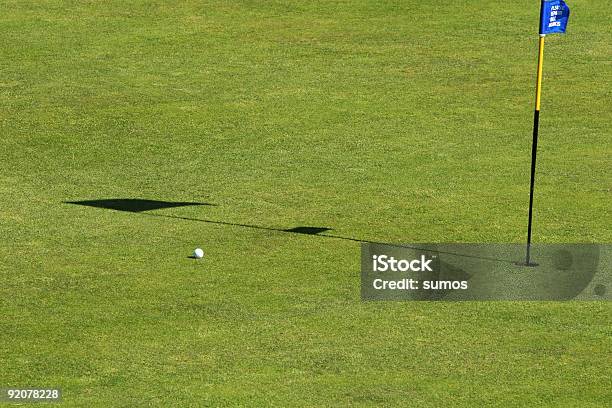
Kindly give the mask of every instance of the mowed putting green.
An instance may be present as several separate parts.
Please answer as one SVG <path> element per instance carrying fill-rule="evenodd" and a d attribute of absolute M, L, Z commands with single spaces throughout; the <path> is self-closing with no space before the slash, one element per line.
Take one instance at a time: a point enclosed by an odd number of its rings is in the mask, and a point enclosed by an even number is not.
<path fill-rule="evenodd" d="M 612 308 L 608 302 L 360 302 L 360 239 L 387 242 L 523 242 L 526 228 L 539 3 L 535 1 L 243 1 L 9 1 L 2 2 L 0 40 L 0 387 L 62 387 L 64 406 L 421 406 L 602 406 L 610 402 Z M 534 217 L 534 242 L 611 242 L 611 35 L 607 1 L 572 0 L 568 34 L 547 38 Z M 187 258 L 197 246 L 205 250 L 203 261 Z"/>

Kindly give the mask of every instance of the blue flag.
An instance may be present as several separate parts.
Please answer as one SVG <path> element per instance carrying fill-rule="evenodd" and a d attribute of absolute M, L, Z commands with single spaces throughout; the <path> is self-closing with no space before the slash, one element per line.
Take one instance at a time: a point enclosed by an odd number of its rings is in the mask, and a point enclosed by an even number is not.
<path fill-rule="evenodd" d="M 565 33 L 570 13 L 570 10 L 566 3 L 562 0 L 543 0 L 541 5 L 540 26 L 539 32 L 541 35 L 559 33 Z"/>

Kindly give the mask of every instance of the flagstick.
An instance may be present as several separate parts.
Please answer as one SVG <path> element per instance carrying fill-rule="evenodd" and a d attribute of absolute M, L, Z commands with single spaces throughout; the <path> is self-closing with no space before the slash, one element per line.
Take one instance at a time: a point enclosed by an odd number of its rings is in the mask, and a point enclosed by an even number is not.
<path fill-rule="evenodd" d="M 528 230 L 525 266 L 538 266 L 534 263 L 530 263 L 530 254 L 532 234 L 532 226 L 533 204 L 536 163 L 540 108 L 541 95 L 542 75 L 544 48 L 544 43 L 545 35 L 540 33 L 539 42 L 539 51 L 537 73 L 536 98 L 535 105 L 533 132 L 532 150 L 531 171 L 530 190 L 529 211 Z"/>

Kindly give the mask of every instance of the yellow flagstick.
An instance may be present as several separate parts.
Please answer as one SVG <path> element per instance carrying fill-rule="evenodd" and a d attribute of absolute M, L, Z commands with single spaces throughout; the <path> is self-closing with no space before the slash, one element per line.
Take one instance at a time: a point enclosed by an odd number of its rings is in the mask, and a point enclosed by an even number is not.
<path fill-rule="evenodd" d="M 536 88 L 536 94 L 533 131 L 532 151 L 531 170 L 530 191 L 529 210 L 528 231 L 527 242 L 526 259 L 525 266 L 537 266 L 537 263 L 530 263 L 530 256 L 532 232 L 533 199 L 534 195 L 534 188 L 536 164 L 537 146 L 538 139 L 539 119 L 541 96 L 543 63 L 544 53 L 544 46 L 545 34 L 540 34 L 539 41 L 539 49 L 537 73 Z"/>
<path fill-rule="evenodd" d="M 536 98 L 535 110 L 539 112 L 540 108 L 541 94 L 542 80 L 543 62 L 544 52 L 545 34 L 541 34 L 539 38 L 539 51 L 537 73 Z"/>

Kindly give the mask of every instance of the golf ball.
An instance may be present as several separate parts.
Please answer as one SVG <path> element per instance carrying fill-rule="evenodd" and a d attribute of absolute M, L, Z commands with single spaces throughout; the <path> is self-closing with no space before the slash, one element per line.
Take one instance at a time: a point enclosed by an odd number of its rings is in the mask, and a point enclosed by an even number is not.
<path fill-rule="evenodd" d="M 203 258 L 204 254 L 204 251 L 200 248 L 196 248 L 193 253 L 193 257 L 197 259 L 199 259 Z"/>

